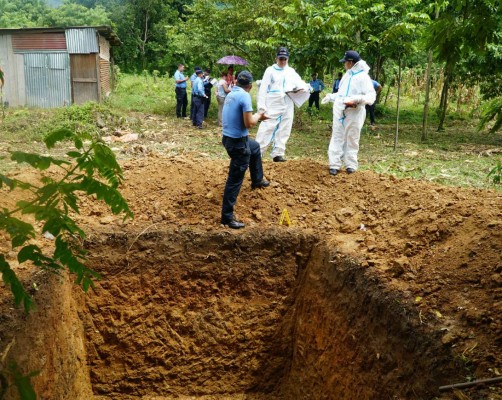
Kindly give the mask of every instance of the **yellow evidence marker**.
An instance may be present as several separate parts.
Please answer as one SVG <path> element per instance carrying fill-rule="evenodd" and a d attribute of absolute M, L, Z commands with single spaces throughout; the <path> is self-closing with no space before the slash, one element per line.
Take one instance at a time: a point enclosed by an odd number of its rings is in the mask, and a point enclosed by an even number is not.
<path fill-rule="evenodd" d="M 291 221 L 287 210 L 285 207 L 282 212 L 280 217 L 279 224 L 279 225 L 283 225 L 284 222 L 287 226 L 291 226 Z"/>

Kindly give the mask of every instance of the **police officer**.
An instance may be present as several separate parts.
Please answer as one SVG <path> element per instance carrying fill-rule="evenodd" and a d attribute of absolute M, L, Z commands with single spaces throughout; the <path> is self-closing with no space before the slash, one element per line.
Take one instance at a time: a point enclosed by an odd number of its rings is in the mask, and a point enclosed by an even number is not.
<path fill-rule="evenodd" d="M 313 103 L 315 106 L 319 111 L 319 100 L 320 92 L 324 90 L 325 86 L 322 80 L 318 79 L 317 74 L 313 72 L 312 77 L 312 78 L 309 83 L 312 88 L 312 90 L 309 99 L 309 103 L 308 107 L 311 108 Z"/>
<path fill-rule="evenodd" d="M 194 109 L 193 98 L 193 88 L 194 82 L 197 77 L 197 71 L 202 69 L 200 68 L 202 67 L 196 66 L 194 68 L 194 72 L 190 77 L 190 86 L 192 90 L 191 98 L 190 111 L 190 119 L 193 120 L 193 113 Z"/>
<path fill-rule="evenodd" d="M 223 135 L 222 142 L 228 154 L 231 158 L 228 175 L 224 191 L 222 208 L 221 223 L 233 229 L 243 228 L 245 224 L 236 220 L 233 211 L 247 169 L 250 169 L 252 188 L 265 188 L 271 184 L 263 178 L 263 172 L 260 145 L 254 140 L 249 138 L 249 133 L 248 129 L 254 126 L 260 121 L 265 119 L 264 112 L 252 114 L 252 101 L 249 92 L 252 88 L 253 76 L 247 71 L 241 71 L 238 76 L 236 85 L 226 97 L 223 112 Z"/>
<path fill-rule="evenodd" d="M 194 81 L 192 91 L 193 101 L 192 99 L 193 109 L 192 122 L 195 127 L 202 130 L 202 126 L 204 114 L 204 103 L 206 96 L 204 91 L 203 78 L 203 70 L 197 70 L 196 73 L 197 77 Z"/>
<path fill-rule="evenodd" d="M 177 104 L 176 105 L 176 112 L 177 118 L 186 118 L 186 110 L 188 101 L 187 100 L 187 93 L 186 89 L 187 85 L 186 82 L 189 78 L 184 76 L 183 72 L 185 67 L 184 64 L 179 64 L 177 70 L 174 74 L 175 84 L 175 91 Z"/>

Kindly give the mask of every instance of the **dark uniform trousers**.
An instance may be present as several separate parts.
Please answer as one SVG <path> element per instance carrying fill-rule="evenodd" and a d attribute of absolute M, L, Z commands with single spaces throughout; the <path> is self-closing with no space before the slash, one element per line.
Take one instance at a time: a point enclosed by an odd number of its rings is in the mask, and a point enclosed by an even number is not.
<path fill-rule="evenodd" d="M 211 103 L 211 92 L 207 93 L 206 91 L 206 96 L 208 97 L 204 99 L 204 119 L 206 119 L 208 115 L 208 111 Z"/>
<path fill-rule="evenodd" d="M 185 117 L 186 117 L 186 111 L 188 102 L 187 97 L 187 93 L 186 88 L 176 87 L 175 90 L 177 104 L 176 105 L 176 114 L 178 118 Z"/>
<path fill-rule="evenodd" d="M 376 102 L 373 103 L 373 104 L 365 106 L 367 113 L 369 113 L 371 126 L 375 124 L 375 114 Z"/>
<path fill-rule="evenodd" d="M 202 96 L 197 95 L 193 95 L 192 105 L 193 111 L 192 119 L 193 125 L 198 127 L 202 127 L 203 120 L 204 116 L 204 97 Z"/>
<path fill-rule="evenodd" d="M 312 103 L 313 105 L 315 102 L 315 106 L 318 110 L 319 108 L 319 104 L 320 92 L 318 91 L 310 94 L 308 107 L 312 107 Z"/>
<path fill-rule="evenodd" d="M 237 138 L 232 138 L 227 136 L 223 136 L 222 142 L 228 154 L 231 159 L 229 168 L 229 172 L 224 191 L 223 198 L 221 224 L 229 223 L 234 217 L 233 213 L 237 198 L 241 188 L 246 171 L 249 166 L 252 183 L 255 183 L 263 181 L 263 173 L 260 146 L 256 141 L 248 137 Z"/>

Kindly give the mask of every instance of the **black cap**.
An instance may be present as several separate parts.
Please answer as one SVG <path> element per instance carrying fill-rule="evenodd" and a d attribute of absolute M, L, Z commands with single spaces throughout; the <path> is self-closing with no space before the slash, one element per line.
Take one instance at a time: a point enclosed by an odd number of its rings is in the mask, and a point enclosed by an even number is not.
<path fill-rule="evenodd" d="M 283 57 L 285 58 L 289 58 L 289 52 L 287 48 L 285 47 L 280 47 L 277 52 L 276 57 L 277 55 L 277 58 Z"/>
<path fill-rule="evenodd" d="M 358 52 L 353 50 L 348 50 L 350 51 L 346 51 L 343 58 L 339 60 L 341 62 L 352 61 L 355 63 L 361 60 L 361 58 Z"/>
<path fill-rule="evenodd" d="M 252 83 L 253 82 L 253 78 L 252 74 L 248 71 L 244 70 L 239 73 L 237 77 L 237 81 L 239 85 L 246 86 Z"/>
<path fill-rule="evenodd" d="M 199 66 L 195 66 L 194 69 L 195 71 L 200 70 L 201 70 L 203 69 Z"/>

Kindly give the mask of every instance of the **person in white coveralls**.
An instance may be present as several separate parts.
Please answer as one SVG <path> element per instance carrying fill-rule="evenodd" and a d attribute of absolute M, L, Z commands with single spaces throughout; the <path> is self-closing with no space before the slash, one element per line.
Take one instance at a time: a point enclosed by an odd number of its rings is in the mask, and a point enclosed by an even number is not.
<path fill-rule="evenodd" d="M 301 91 L 309 92 L 309 85 L 303 81 L 293 68 L 288 66 L 289 53 L 287 48 L 281 46 L 276 53 L 276 64 L 267 68 L 261 81 L 257 99 L 257 107 L 260 112 L 264 112 L 267 119 L 261 122 L 256 136 L 256 140 L 260 145 L 262 157 L 271 143 L 272 145 L 271 156 L 274 162 L 281 162 L 286 161 L 285 157 L 286 144 L 290 136 L 293 122 L 294 112 L 294 101 L 286 94 Z"/>
<path fill-rule="evenodd" d="M 330 94 L 323 98 L 322 103 L 333 102 L 333 129 L 328 151 L 329 165 L 329 171 L 330 175 L 336 175 L 340 172 L 343 162 L 346 168 L 346 172 L 350 174 L 355 172 L 358 168 L 358 156 L 360 133 L 364 123 L 366 115 L 365 105 L 373 104 L 376 99 L 376 93 L 368 73 L 369 67 L 356 51 L 348 50 L 340 61 L 344 63 L 346 71 L 341 80 L 338 92 Z"/>

